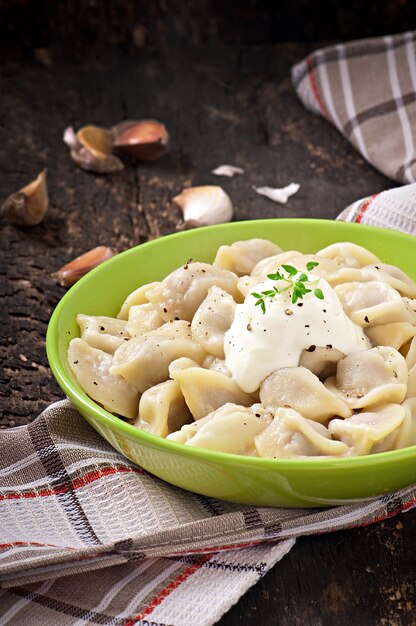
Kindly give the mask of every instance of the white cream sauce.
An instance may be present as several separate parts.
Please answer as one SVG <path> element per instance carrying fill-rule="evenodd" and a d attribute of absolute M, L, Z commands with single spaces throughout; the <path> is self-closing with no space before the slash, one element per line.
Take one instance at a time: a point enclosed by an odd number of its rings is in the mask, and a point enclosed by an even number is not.
<path fill-rule="evenodd" d="M 371 346 L 362 329 L 348 318 L 336 293 L 326 281 L 313 273 L 308 273 L 308 281 L 320 281 L 316 286 L 321 290 L 324 296 L 323 300 L 316 297 L 313 292 L 306 294 L 293 305 L 292 300 L 292 288 L 272 298 L 265 298 L 265 314 L 257 303 L 257 299 L 252 294 L 284 286 L 284 283 L 268 279 L 255 286 L 247 295 L 243 304 L 237 305 L 233 322 L 224 339 L 225 363 L 240 388 L 244 391 L 250 393 L 258 389 L 262 381 L 273 372 L 281 368 L 298 366 L 302 350 L 314 351 L 316 347 L 332 347 L 346 355 L 367 349 Z"/>

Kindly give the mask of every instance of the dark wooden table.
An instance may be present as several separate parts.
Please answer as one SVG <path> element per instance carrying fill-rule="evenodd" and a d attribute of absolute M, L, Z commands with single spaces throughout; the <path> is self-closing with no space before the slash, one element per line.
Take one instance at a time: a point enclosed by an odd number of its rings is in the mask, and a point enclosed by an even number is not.
<path fill-rule="evenodd" d="M 340 210 L 356 199 L 394 185 L 366 163 L 331 126 L 303 109 L 290 84 L 290 66 L 318 45 L 284 44 L 275 46 L 177 49 L 165 53 L 142 49 L 133 56 L 100 54 L 76 64 L 37 53 L 38 60 L 4 59 L 0 62 L 2 77 L 2 113 L 0 129 L 0 195 L 2 199 L 26 183 L 47 166 L 51 206 L 43 223 L 30 229 L 1 223 L 1 356 L 0 392 L 2 399 L 1 428 L 28 423 L 52 401 L 63 397 L 48 368 L 45 352 L 45 332 L 51 312 L 65 291 L 52 280 L 51 273 L 75 256 L 98 244 L 110 245 L 120 252 L 143 241 L 183 229 L 181 215 L 170 199 L 187 184 L 221 184 L 234 200 L 237 220 L 279 217 L 335 217 Z M 244 596 L 220 622 L 221 626 L 245 625 L 416 625 L 415 590 L 416 553 L 415 549 L 416 511 L 411 512 L 369 527 L 300 539 L 289 555 Z M 127 164 L 123 172 L 109 176 L 92 175 L 75 168 L 61 139 L 65 126 L 92 123 L 108 126 L 125 118 L 157 117 L 166 123 L 172 136 L 172 152 L 157 163 L 144 165 Z M 285 205 L 277 205 L 255 194 L 251 185 L 282 186 L 292 181 L 301 183 L 301 190 Z M 209 171 L 223 162 L 243 166 L 246 176 L 229 179 L 214 177 Z"/>

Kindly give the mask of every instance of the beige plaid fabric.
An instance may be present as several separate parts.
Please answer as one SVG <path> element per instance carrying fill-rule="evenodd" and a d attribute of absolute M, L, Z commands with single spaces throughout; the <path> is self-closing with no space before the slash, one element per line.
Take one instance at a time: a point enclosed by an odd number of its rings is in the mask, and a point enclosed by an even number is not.
<path fill-rule="evenodd" d="M 325 532 L 367 524 L 410 509 L 416 505 L 416 485 L 368 502 L 326 509 L 279 509 L 242 506 L 190 493 L 169 485 L 145 472 L 122 456 L 97 434 L 66 400 L 51 406 L 30 425 L 0 432 L 0 625 L 68 625 L 97 624 L 153 626 L 208 626 L 215 623 L 241 596 L 290 550 L 297 536 Z"/>
<path fill-rule="evenodd" d="M 352 143 L 365 159 L 390 178 L 403 183 L 413 183 L 416 179 L 416 52 L 415 45 L 416 31 L 402 34 L 341 44 L 316 51 L 292 68 L 292 81 L 299 96 L 306 108 L 326 118 Z"/>

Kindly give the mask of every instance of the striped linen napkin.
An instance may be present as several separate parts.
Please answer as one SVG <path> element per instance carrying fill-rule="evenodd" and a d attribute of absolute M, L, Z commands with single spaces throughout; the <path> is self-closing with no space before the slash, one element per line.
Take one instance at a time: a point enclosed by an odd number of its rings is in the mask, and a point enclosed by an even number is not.
<path fill-rule="evenodd" d="M 416 54 L 415 45 L 416 31 L 401 34 L 331 46 L 314 52 L 292 68 L 292 81 L 299 97 L 307 109 L 326 118 L 351 142 L 364 158 L 387 176 L 402 183 L 413 183 L 416 179 Z"/>
<path fill-rule="evenodd" d="M 55 626 L 94 624 L 153 626 L 208 626 L 215 623 L 241 596 L 290 550 L 298 536 L 326 532 L 369 524 L 416 507 L 416 484 L 392 494 L 358 504 L 322 509 L 288 509 L 248 507 L 193 494 L 171 486 L 145 472 L 118 453 L 92 429 L 68 400 L 50 405 L 32 424 L 0 432 L 0 625 Z"/>

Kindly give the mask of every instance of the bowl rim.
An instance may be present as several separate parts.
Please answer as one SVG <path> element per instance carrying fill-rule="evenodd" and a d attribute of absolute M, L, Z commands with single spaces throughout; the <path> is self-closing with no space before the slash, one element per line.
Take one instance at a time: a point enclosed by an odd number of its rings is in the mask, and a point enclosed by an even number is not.
<path fill-rule="evenodd" d="M 388 465 L 416 458 L 416 445 L 385 452 L 349 457 L 337 457 L 333 458 L 309 457 L 298 459 L 278 459 L 240 455 L 184 445 L 141 430 L 106 410 L 93 400 L 74 383 L 67 373 L 61 361 L 59 353 L 59 333 L 58 326 L 61 313 L 81 285 L 93 282 L 96 276 L 123 258 L 137 254 L 138 249 L 145 250 L 166 240 L 174 238 L 178 240 L 203 232 L 213 232 L 236 229 L 255 224 L 260 226 L 275 222 L 307 226 L 311 223 L 329 225 L 333 228 L 359 229 L 357 232 L 379 232 L 389 236 L 416 242 L 416 236 L 380 227 L 319 218 L 273 218 L 267 219 L 247 220 L 213 225 L 166 235 L 130 248 L 116 255 L 92 270 L 73 285 L 57 304 L 51 316 L 46 332 L 46 352 L 50 368 L 60 387 L 75 405 L 98 421 L 100 425 L 119 430 L 131 439 L 137 439 L 138 444 L 142 441 L 153 446 L 160 447 L 165 451 L 205 461 L 233 465 L 243 465 L 247 467 L 297 472 L 319 472 L 330 469 L 338 470 L 347 469 L 355 470 L 384 464 Z"/>

